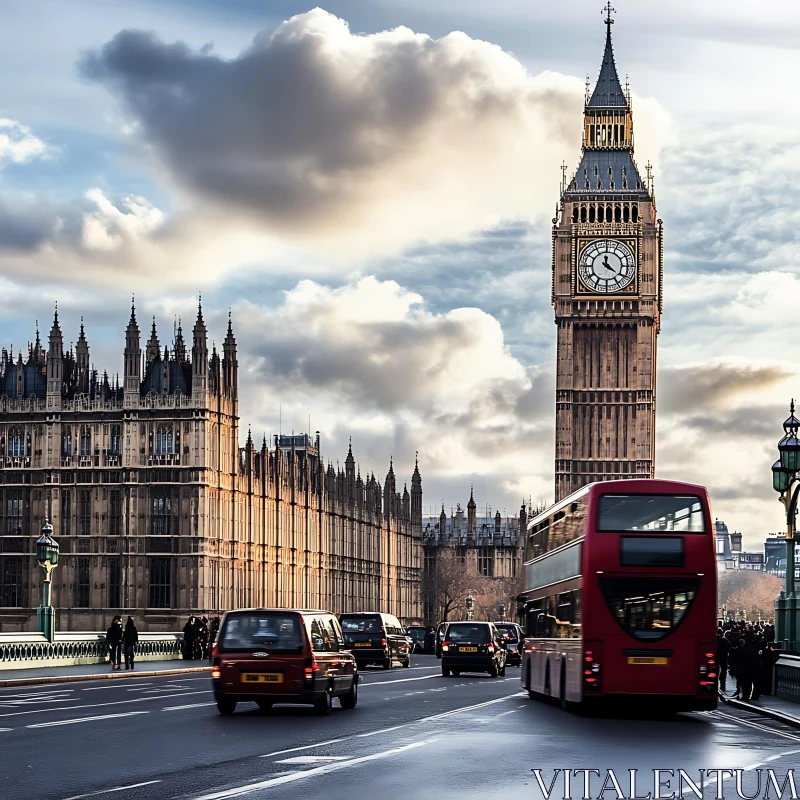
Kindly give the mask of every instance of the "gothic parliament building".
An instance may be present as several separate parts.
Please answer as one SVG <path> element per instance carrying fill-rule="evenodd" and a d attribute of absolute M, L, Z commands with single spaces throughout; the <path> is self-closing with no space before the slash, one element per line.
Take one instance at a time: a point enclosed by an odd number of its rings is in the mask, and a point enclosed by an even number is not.
<path fill-rule="evenodd" d="M 611 8 L 608 4 L 605 50 L 597 84 L 585 102 L 582 158 L 573 179 L 563 182 L 557 219 L 553 220 L 552 298 L 557 329 L 555 493 L 557 501 L 592 481 L 654 477 L 657 339 L 662 308 L 663 230 L 657 215 L 650 166 L 644 181 L 633 158 L 634 143 L 631 96 L 621 85 L 615 63 L 611 37 Z"/>
<path fill-rule="evenodd" d="M 161 348 L 154 320 L 143 354 L 134 307 L 125 334 L 123 384 L 113 385 L 91 368 L 83 322 L 76 346 L 65 353 L 57 309 L 45 352 L 38 333 L 25 358 L 3 350 L 0 360 L 0 631 L 33 630 L 44 571 L 38 566 L 33 547 L 45 518 L 50 518 L 62 554 L 52 578 L 58 631 L 104 630 L 114 613 L 133 614 L 142 631 L 177 631 L 190 613 L 214 614 L 237 607 L 266 606 L 326 608 L 332 611 L 381 610 L 407 620 L 419 619 L 422 560 L 422 483 L 418 466 L 401 494 L 391 464 L 382 487 L 373 474 L 362 477 L 350 448 L 342 470 L 323 463 L 318 435 L 277 436 L 256 446 L 249 433 L 240 448 L 237 347 L 230 319 L 221 357 L 214 347 L 209 355 L 202 307 L 197 312 L 190 354 L 179 327 L 171 349 Z"/>

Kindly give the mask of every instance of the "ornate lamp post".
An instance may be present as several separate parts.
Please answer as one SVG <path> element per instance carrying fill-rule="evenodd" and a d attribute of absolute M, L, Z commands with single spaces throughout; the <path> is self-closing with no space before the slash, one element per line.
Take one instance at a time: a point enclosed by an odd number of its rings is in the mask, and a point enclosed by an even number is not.
<path fill-rule="evenodd" d="M 46 519 L 42 529 L 42 537 L 36 541 L 36 550 L 38 562 L 45 572 L 42 593 L 42 604 L 37 610 L 37 632 L 43 632 L 48 640 L 53 643 L 55 630 L 54 617 L 54 610 L 51 604 L 51 572 L 58 565 L 59 546 L 52 536 L 53 528 Z"/>
<path fill-rule="evenodd" d="M 505 622 L 506 611 L 506 607 L 505 604 L 500 604 L 498 609 L 500 620 L 501 622 Z"/>
<path fill-rule="evenodd" d="M 800 428 L 800 420 L 795 416 L 794 399 L 790 406 L 790 416 L 783 424 L 785 435 L 778 444 L 780 459 L 772 465 L 773 487 L 779 494 L 786 513 L 786 579 L 785 588 L 776 601 L 776 641 L 783 641 L 783 650 L 792 653 L 798 640 L 796 623 L 797 619 L 798 602 L 795 592 L 795 523 L 797 511 L 798 494 L 800 490 L 800 440 L 797 435 Z"/>
<path fill-rule="evenodd" d="M 470 593 L 466 598 L 466 604 L 467 620 L 473 620 L 474 604 L 474 599 Z"/>

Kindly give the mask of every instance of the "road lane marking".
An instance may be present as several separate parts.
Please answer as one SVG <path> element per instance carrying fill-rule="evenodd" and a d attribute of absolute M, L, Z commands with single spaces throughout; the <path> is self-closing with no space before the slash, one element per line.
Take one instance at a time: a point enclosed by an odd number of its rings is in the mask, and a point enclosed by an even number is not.
<path fill-rule="evenodd" d="M 342 738 L 336 738 L 338 739 L 329 740 L 309 745 L 301 746 L 277 751 L 260 756 L 260 758 L 266 758 L 293 752 L 324 746 L 335 743 L 338 743 L 345 740 Z"/>
<path fill-rule="evenodd" d="M 14 730 L 11 728 L 0 728 L 0 732 L 6 732 Z"/>
<path fill-rule="evenodd" d="M 5 713 L 0 713 L 0 718 L 29 714 L 33 714 L 47 712 L 59 712 L 69 710 L 75 710 L 87 708 L 107 707 L 118 705 L 125 705 L 135 703 L 154 701 L 175 697 L 187 696 L 197 694 L 209 694 L 208 690 L 197 690 L 195 691 L 159 696 L 151 696 L 103 703 L 85 704 L 68 707 L 35 709 Z"/>
<path fill-rule="evenodd" d="M 167 707 L 160 710 L 164 711 L 172 711 L 195 708 L 199 707 L 212 706 L 217 704 L 214 702 L 205 702 L 203 703 L 199 703 Z"/>
<path fill-rule="evenodd" d="M 161 779 L 138 783 L 131 785 L 109 788 L 111 789 L 101 790 L 84 794 L 76 795 L 64 799 L 66 800 L 80 800 L 84 798 L 92 797 L 104 794 L 128 790 L 129 789 L 160 783 Z"/>
<path fill-rule="evenodd" d="M 505 716 L 509 714 L 516 713 L 517 713 L 518 709 L 514 709 L 509 711 L 498 714 L 497 714 L 495 718 L 497 718 Z"/>
<path fill-rule="evenodd" d="M 511 699 L 522 696 L 522 691 L 517 693 L 481 703 L 452 710 L 435 715 L 423 718 L 415 721 L 417 723 L 422 723 L 442 719 L 452 715 L 481 708 Z"/>
<path fill-rule="evenodd" d="M 274 763 L 283 764 L 301 764 L 324 763 L 347 760 L 351 757 L 347 756 L 297 756 L 286 759 L 280 760 Z"/>
<path fill-rule="evenodd" d="M 720 716 L 742 725 L 748 726 L 754 728 L 786 738 L 796 741 L 800 741 L 800 736 L 781 731 L 747 720 L 742 719 L 719 711 L 708 712 L 713 716 Z"/>
<path fill-rule="evenodd" d="M 58 726 L 109 719 L 149 714 L 149 711 L 135 711 L 129 712 L 88 717 L 54 721 L 27 725 L 26 728 L 32 729 Z"/>
<path fill-rule="evenodd" d="M 427 676 L 381 681 L 374 681 L 370 682 L 360 681 L 360 688 L 371 685 L 386 686 L 384 685 L 404 682 L 417 681 L 440 677 L 442 675 L 431 675 Z"/>
<path fill-rule="evenodd" d="M 81 691 L 93 691 L 107 689 L 115 689 L 133 687 L 148 687 L 152 685 L 152 683 L 139 683 L 117 684 L 112 681 L 111 680 L 110 685 L 106 685 L 94 687 L 83 688 Z"/>
<path fill-rule="evenodd" d="M 383 733 L 389 732 L 403 728 L 407 727 L 407 724 L 396 726 L 378 730 L 356 735 L 356 738 L 362 738 L 369 737 Z"/>
<path fill-rule="evenodd" d="M 343 762 L 333 763 L 291 774 L 208 794 L 195 798 L 195 800 L 224 800 L 228 798 L 236 797 L 256 791 L 281 785 L 314 776 L 322 775 L 361 764 L 398 755 L 402 753 L 428 745 L 438 740 L 432 739 L 418 742 L 401 747 L 361 757 L 354 758 Z"/>

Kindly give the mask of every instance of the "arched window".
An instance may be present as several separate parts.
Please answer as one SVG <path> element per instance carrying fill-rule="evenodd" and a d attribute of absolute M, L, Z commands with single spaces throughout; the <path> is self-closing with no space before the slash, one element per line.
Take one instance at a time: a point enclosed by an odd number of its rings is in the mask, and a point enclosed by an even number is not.
<path fill-rule="evenodd" d="M 630 216 L 629 210 L 629 206 L 625 205 L 623 208 L 623 220 L 625 223 L 629 222 Z"/>
<path fill-rule="evenodd" d="M 604 207 L 601 204 L 598 208 L 598 222 L 602 223 L 606 220 L 605 219 Z"/>
<path fill-rule="evenodd" d="M 594 224 L 595 220 L 595 206 L 591 205 L 589 209 L 589 222 Z"/>
<path fill-rule="evenodd" d="M 615 212 L 614 210 L 615 218 L 615 222 L 619 223 L 620 221 L 621 223 L 621 207 L 617 204 L 615 207 Z"/>
<path fill-rule="evenodd" d="M 573 206 L 573 223 L 578 223 L 579 219 L 579 210 L 577 206 Z"/>
<path fill-rule="evenodd" d="M 62 458 L 71 458 L 73 453 L 73 440 L 70 426 L 67 426 L 62 429 Z"/>
<path fill-rule="evenodd" d="M 638 204 L 633 204 L 632 209 L 632 222 L 637 223 L 638 221 Z"/>
<path fill-rule="evenodd" d="M 25 432 L 24 428 L 18 427 L 14 427 L 9 431 L 8 442 L 8 456 L 14 458 L 23 458 L 26 454 L 26 447 Z"/>
<path fill-rule="evenodd" d="M 91 427 L 88 425 L 83 425 L 80 430 L 79 455 L 83 457 L 91 456 Z"/>
<path fill-rule="evenodd" d="M 110 443 L 109 451 L 110 455 L 120 456 L 121 452 L 121 426 L 117 425 L 112 425 L 110 429 Z"/>
<path fill-rule="evenodd" d="M 585 205 L 581 207 L 580 216 L 580 220 L 583 224 L 587 222 L 587 209 Z"/>
<path fill-rule="evenodd" d="M 156 435 L 156 455 L 162 455 L 174 453 L 174 436 L 172 428 L 169 426 L 163 425 L 158 427 Z"/>

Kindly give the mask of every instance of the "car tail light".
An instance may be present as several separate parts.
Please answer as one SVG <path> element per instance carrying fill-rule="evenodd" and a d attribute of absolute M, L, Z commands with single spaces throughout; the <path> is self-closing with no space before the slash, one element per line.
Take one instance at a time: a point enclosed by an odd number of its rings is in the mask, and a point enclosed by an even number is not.
<path fill-rule="evenodd" d="M 387 643 L 386 639 L 384 638 L 382 639 L 381 640 L 381 645 L 382 647 L 386 647 Z"/>
<path fill-rule="evenodd" d="M 219 646 L 215 643 L 212 647 L 212 652 L 211 650 L 212 657 L 213 657 L 217 656 L 219 652 L 218 647 Z"/>
<path fill-rule="evenodd" d="M 221 670 L 218 658 L 214 658 L 212 665 L 211 674 L 212 679 L 219 679 L 221 676 Z"/>
<path fill-rule="evenodd" d="M 587 641 L 584 646 L 583 659 L 583 683 L 584 691 L 595 693 L 602 692 L 602 642 Z"/>
<path fill-rule="evenodd" d="M 715 648 L 706 644 L 698 645 L 698 675 L 699 693 L 704 694 L 717 694 L 719 670 L 716 658 Z"/>
<path fill-rule="evenodd" d="M 315 674 L 318 669 L 318 664 L 312 655 L 311 657 L 306 658 L 304 673 L 306 682 L 311 682 L 314 680 Z"/>
<path fill-rule="evenodd" d="M 488 652 L 490 652 L 490 653 L 494 652 L 494 645 L 493 643 L 489 643 L 488 646 Z"/>
<path fill-rule="evenodd" d="M 449 647 L 449 643 L 447 641 L 443 641 L 441 647 L 443 651 L 448 651 Z"/>

